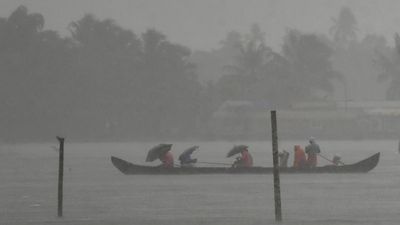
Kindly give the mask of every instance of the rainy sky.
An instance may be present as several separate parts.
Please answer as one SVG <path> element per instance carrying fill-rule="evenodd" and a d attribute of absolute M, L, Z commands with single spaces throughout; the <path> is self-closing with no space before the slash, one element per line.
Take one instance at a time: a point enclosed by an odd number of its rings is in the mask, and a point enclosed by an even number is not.
<path fill-rule="evenodd" d="M 336 18 L 342 6 L 350 7 L 358 22 L 359 36 L 372 33 L 376 33 L 386 36 L 388 40 L 392 39 L 393 33 L 400 31 L 400 2 L 396 0 L 253 0 L 116 0 L 70 0 L 66 1 L 60 0 L 1 0 L 0 17 L 6 17 L 21 4 L 27 6 L 30 12 L 38 12 L 45 16 L 45 28 L 59 31 L 63 35 L 68 34 L 67 26 L 72 21 L 79 20 L 86 13 L 92 13 L 100 19 L 113 18 L 120 26 L 132 30 L 136 33 L 140 33 L 149 28 L 155 28 L 166 34 L 170 40 L 187 46 L 195 50 L 209 50 L 218 46 L 219 42 L 223 39 L 228 31 L 235 30 L 242 32 L 248 31 L 252 23 L 258 23 L 262 30 L 266 31 L 266 39 L 269 45 L 275 48 L 280 46 L 282 38 L 287 28 L 295 28 L 305 32 L 327 33 L 332 25 L 332 18 Z"/>

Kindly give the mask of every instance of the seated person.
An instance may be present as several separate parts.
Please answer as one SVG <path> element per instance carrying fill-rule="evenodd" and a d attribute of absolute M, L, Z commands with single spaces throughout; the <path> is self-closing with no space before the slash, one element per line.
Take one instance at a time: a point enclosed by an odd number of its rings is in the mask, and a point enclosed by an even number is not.
<path fill-rule="evenodd" d="M 296 168 L 303 168 L 307 167 L 307 162 L 306 155 L 304 151 L 299 145 L 295 145 L 294 148 L 294 160 L 293 167 Z"/>
<path fill-rule="evenodd" d="M 185 154 L 187 155 L 181 155 L 179 158 L 180 163 L 181 167 L 193 167 L 194 165 L 197 161 L 196 157 L 195 159 L 192 159 L 190 155 L 191 154 Z"/>
<path fill-rule="evenodd" d="M 333 160 L 332 158 L 332 163 L 337 166 L 339 165 L 343 165 L 345 164 L 341 161 L 341 157 L 337 155 L 334 155 Z"/>
<path fill-rule="evenodd" d="M 174 161 L 172 153 L 169 151 L 165 153 L 166 154 L 160 156 L 159 159 L 162 163 L 160 166 L 166 168 L 173 168 L 174 166 Z"/>
<path fill-rule="evenodd" d="M 246 148 L 241 151 L 241 156 L 237 157 L 235 162 L 233 163 L 232 167 L 252 167 L 253 165 L 253 159 L 247 148 Z"/>
<path fill-rule="evenodd" d="M 284 151 L 278 153 L 279 161 L 279 166 L 282 168 L 286 168 L 288 163 L 289 154 L 290 153 L 285 150 L 282 150 Z"/>

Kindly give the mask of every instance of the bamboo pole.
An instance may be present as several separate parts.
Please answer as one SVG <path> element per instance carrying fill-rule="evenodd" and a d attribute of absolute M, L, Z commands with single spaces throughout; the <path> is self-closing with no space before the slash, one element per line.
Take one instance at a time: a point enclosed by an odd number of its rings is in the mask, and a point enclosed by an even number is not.
<path fill-rule="evenodd" d="M 279 222 L 282 221 L 281 204 L 280 184 L 279 171 L 278 150 L 278 145 L 277 126 L 276 111 L 274 110 L 272 111 L 271 112 L 271 117 L 272 139 L 272 144 L 273 162 L 273 166 L 274 186 L 274 190 L 275 212 L 275 220 Z"/>
<path fill-rule="evenodd" d="M 63 173 L 64 155 L 64 138 L 60 137 L 57 136 L 57 140 L 59 141 L 59 163 L 58 182 L 58 217 L 62 217 L 63 215 Z"/>

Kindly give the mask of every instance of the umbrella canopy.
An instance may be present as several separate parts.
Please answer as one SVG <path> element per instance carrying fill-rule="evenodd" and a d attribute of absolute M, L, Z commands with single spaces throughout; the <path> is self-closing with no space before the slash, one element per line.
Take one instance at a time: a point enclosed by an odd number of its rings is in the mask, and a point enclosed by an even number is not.
<path fill-rule="evenodd" d="M 146 158 L 146 162 L 151 162 L 157 159 L 161 156 L 165 154 L 166 153 L 171 150 L 172 144 L 160 144 L 154 147 L 149 150 Z"/>
<path fill-rule="evenodd" d="M 239 153 L 248 148 L 248 146 L 244 145 L 236 145 L 228 152 L 226 157 L 230 157 Z"/>
<path fill-rule="evenodd" d="M 199 148 L 199 146 L 193 146 L 189 148 L 182 152 L 179 157 L 179 160 L 182 160 L 186 158 L 190 158 L 190 156 L 193 152 Z"/>

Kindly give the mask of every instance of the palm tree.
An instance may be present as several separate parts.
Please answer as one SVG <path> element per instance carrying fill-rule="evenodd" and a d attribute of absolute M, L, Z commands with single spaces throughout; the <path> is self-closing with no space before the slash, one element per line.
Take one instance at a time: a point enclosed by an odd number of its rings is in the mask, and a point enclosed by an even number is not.
<path fill-rule="evenodd" d="M 40 14 L 36 13 L 28 14 L 28 10 L 25 6 L 21 5 L 9 16 L 8 21 L 11 25 L 12 24 L 15 29 L 22 30 L 26 30 L 27 32 L 31 32 L 33 33 L 38 32 L 43 28 L 44 24 L 44 17 Z"/>
<path fill-rule="evenodd" d="M 136 48 L 140 45 L 140 41 L 132 31 L 124 29 L 117 25 L 114 20 L 111 19 L 99 20 L 90 14 L 86 14 L 83 18 L 78 21 L 70 23 L 68 28 L 70 32 L 73 39 L 79 43 L 84 46 L 91 46 L 98 49 L 106 49 L 108 52 L 110 48 L 124 50 L 131 48 Z"/>
<path fill-rule="evenodd" d="M 373 62 L 381 68 L 381 72 L 378 76 L 378 81 L 385 81 L 390 80 L 390 84 L 388 89 L 386 93 L 386 98 L 389 100 L 400 100 L 400 68 L 399 64 L 400 60 L 400 37 L 397 32 L 394 37 L 395 43 L 395 48 L 393 52 L 393 49 L 390 53 L 376 52 L 376 57 Z"/>
<path fill-rule="evenodd" d="M 237 44 L 238 54 L 234 58 L 235 60 L 233 64 L 223 66 L 227 74 L 218 82 L 222 90 L 222 93 L 230 93 L 230 97 L 246 99 L 251 98 L 255 98 L 256 95 L 254 86 L 266 77 L 265 70 L 265 65 L 271 60 L 272 54 L 272 49 L 265 45 L 264 35 L 259 28 L 258 25 L 253 25 L 249 34 L 246 39 Z"/>
<path fill-rule="evenodd" d="M 342 44 L 345 44 L 352 40 L 356 40 L 357 22 L 355 18 L 355 17 L 350 8 L 346 7 L 342 7 L 340 11 L 339 17 L 337 19 L 333 18 L 332 19 L 334 23 L 334 25 L 330 28 L 330 32 L 333 36 L 335 41 Z"/>
<path fill-rule="evenodd" d="M 331 82 L 332 79 L 341 79 L 341 75 L 336 71 L 332 67 L 330 60 L 329 60 L 333 52 L 332 49 L 323 42 L 314 34 L 302 34 L 296 30 L 289 30 L 285 36 L 282 51 L 283 56 L 287 61 L 290 66 L 291 72 L 291 77 L 292 81 L 301 96 L 308 97 L 312 96 L 315 90 L 320 90 L 329 93 L 333 92 L 333 86 Z"/>
<path fill-rule="evenodd" d="M 251 29 L 251 31 L 246 40 L 237 43 L 236 46 L 239 50 L 239 54 L 235 58 L 235 62 L 233 65 L 229 65 L 225 66 L 229 74 L 233 74 L 246 77 L 251 79 L 256 78 L 260 75 L 261 70 L 271 55 L 272 49 L 265 45 L 264 37 L 264 33 L 260 29 L 257 24 L 254 24 Z"/>
<path fill-rule="evenodd" d="M 394 37 L 396 49 L 399 55 L 400 55 L 400 35 L 397 33 L 395 33 Z"/>
<path fill-rule="evenodd" d="M 33 37 L 39 33 L 43 29 L 44 23 L 44 18 L 41 14 L 35 13 L 29 14 L 28 10 L 25 6 L 21 5 L 6 19 L 2 19 L 0 23 L 1 27 L 1 31 L 2 44 L 8 45 L 2 47 L 14 49 L 25 49 L 34 39 Z"/>

